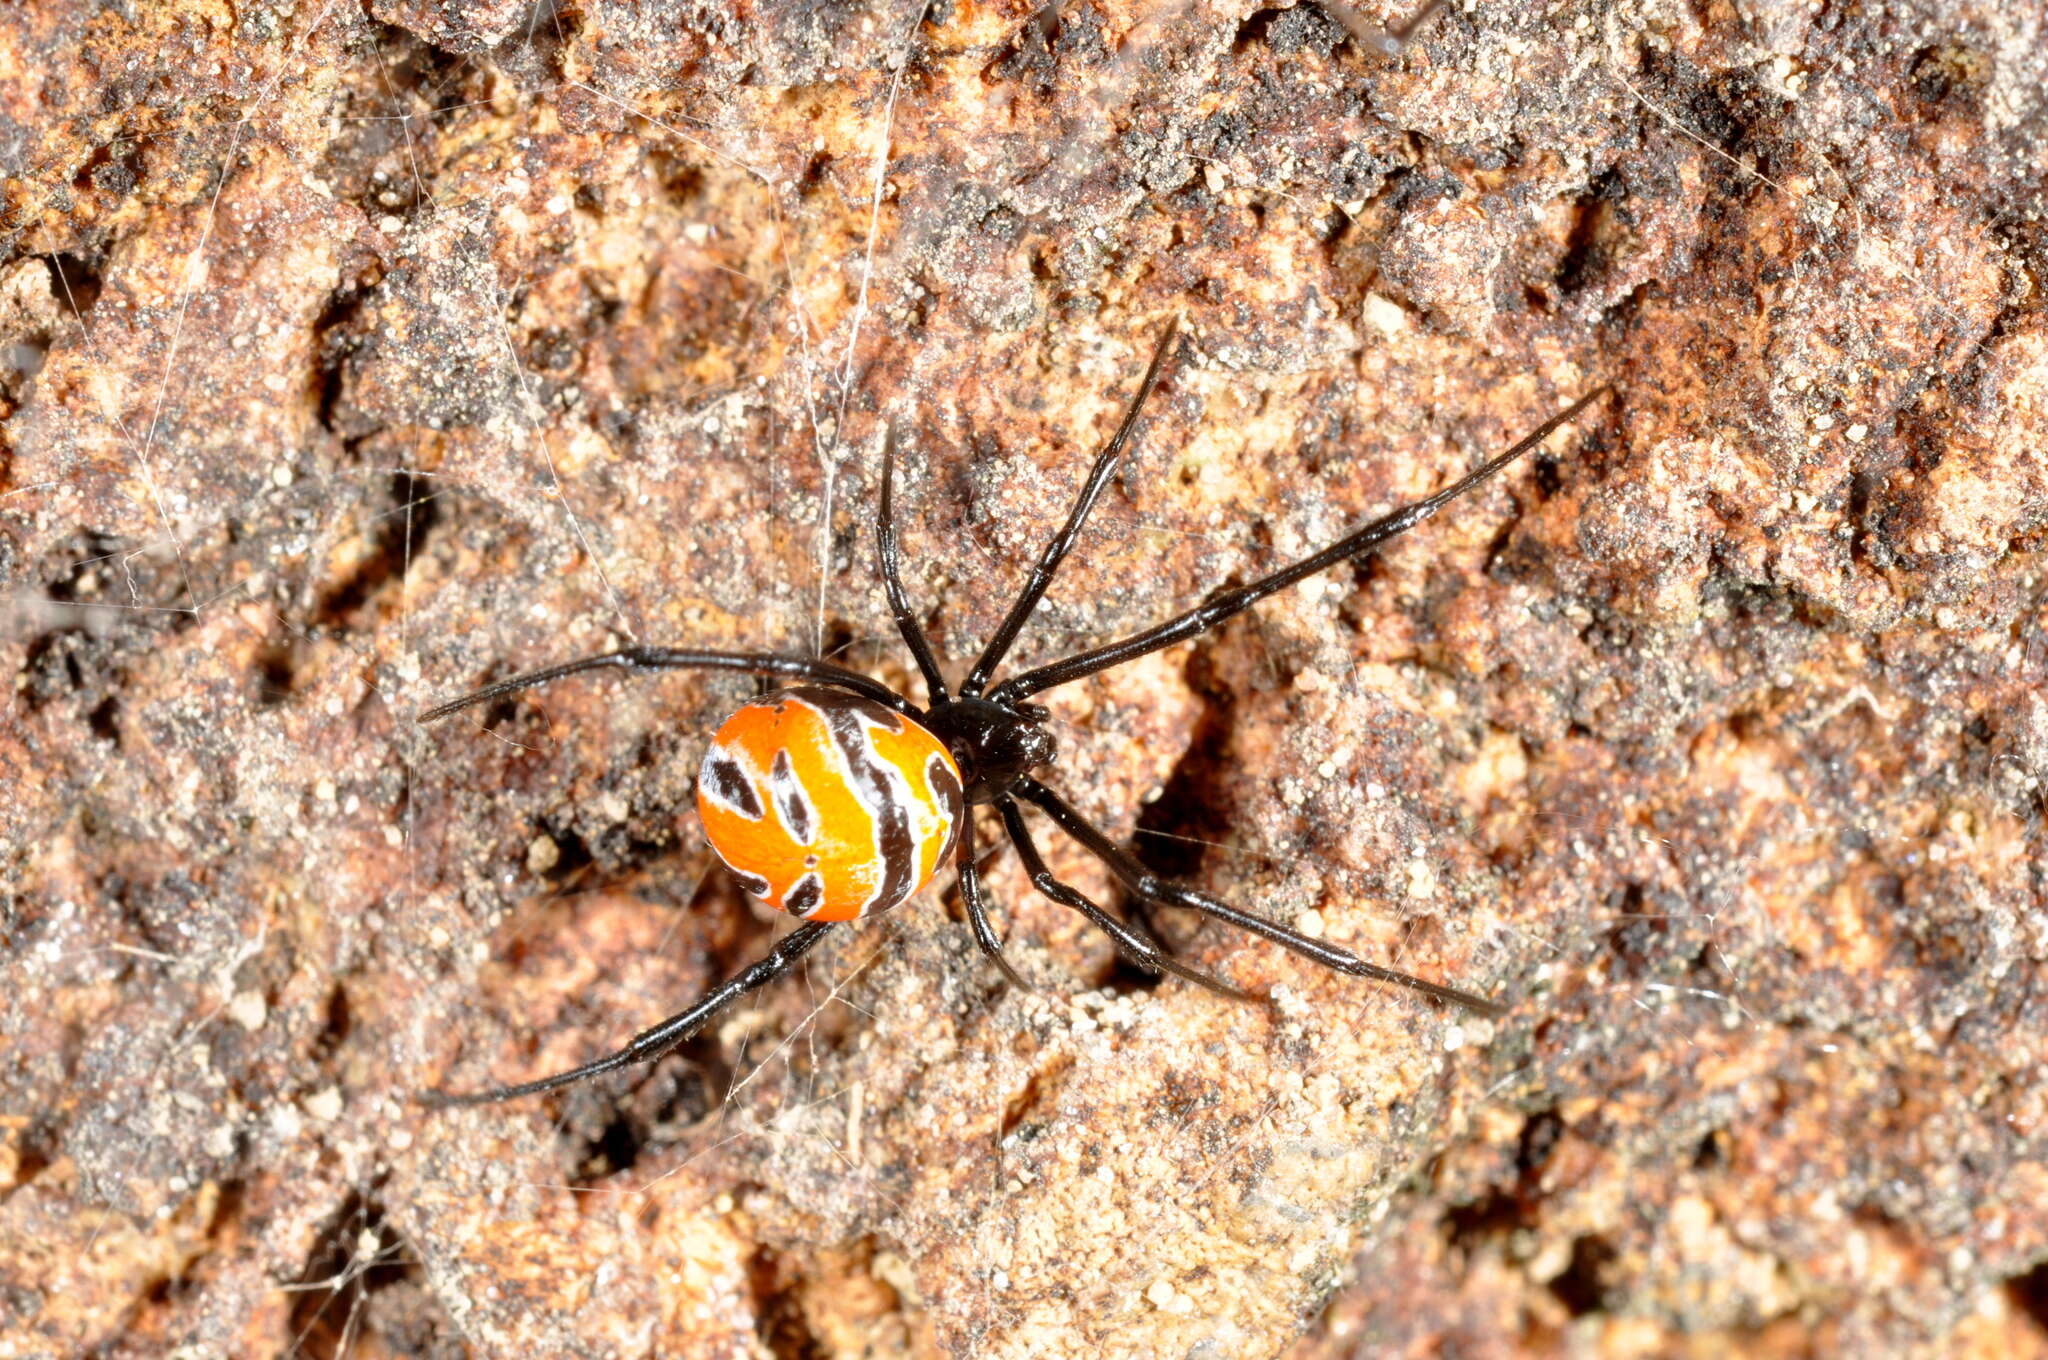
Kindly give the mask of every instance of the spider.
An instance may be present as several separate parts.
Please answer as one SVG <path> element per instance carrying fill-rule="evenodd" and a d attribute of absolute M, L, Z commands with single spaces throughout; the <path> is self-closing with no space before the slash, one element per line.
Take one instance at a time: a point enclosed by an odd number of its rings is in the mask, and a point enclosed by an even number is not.
<path fill-rule="evenodd" d="M 564 677 L 609 667 L 641 672 L 688 669 L 750 673 L 800 683 L 745 704 L 714 733 L 698 774 L 697 804 L 707 840 L 750 896 L 804 920 L 765 954 L 683 1011 L 645 1030 L 610 1055 L 555 1075 L 476 1093 L 425 1092 L 421 1099 L 434 1106 L 480 1104 L 549 1091 L 659 1057 L 696 1034 L 716 1013 L 787 973 L 839 923 L 894 908 L 917 894 L 951 858 L 968 921 L 980 950 L 1012 984 L 1030 990 L 1008 962 L 991 921 L 977 864 L 973 806 L 992 805 L 1038 892 L 1086 917 L 1142 970 L 1179 977 L 1232 999 L 1253 1001 L 1251 994 L 1177 960 L 1139 925 L 1122 921 L 1052 874 L 1024 822 L 1020 804 L 1030 803 L 1106 866 L 1128 894 L 1144 903 L 1191 909 L 1259 936 L 1335 971 L 1396 986 L 1491 1017 L 1505 1013 L 1498 1002 L 1374 963 L 1189 887 L 1162 881 L 1037 777 L 1056 757 L 1048 709 L 1028 701 L 1033 695 L 1207 633 L 1259 601 L 1318 572 L 1369 553 L 1493 477 L 1574 417 L 1606 388 L 1596 387 L 1450 487 L 1364 525 L 1329 546 L 1256 580 L 1213 593 L 1203 604 L 1137 634 L 995 681 L 996 672 L 1069 553 L 1131 438 L 1178 336 L 1178 320 L 1167 327 L 1118 429 L 1096 458 L 1063 526 L 1046 546 L 1017 598 L 956 691 L 950 687 L 902 587 L 893 518 L 894 431 L 885 436 L 876 532 L 880 572 L 893 619 L 928 689 L 926 709 L 868 676 L 819 659 L 792 655 L 637 646 L 529 672 L 484 687 L 421 714 L 423 723 Z"/>

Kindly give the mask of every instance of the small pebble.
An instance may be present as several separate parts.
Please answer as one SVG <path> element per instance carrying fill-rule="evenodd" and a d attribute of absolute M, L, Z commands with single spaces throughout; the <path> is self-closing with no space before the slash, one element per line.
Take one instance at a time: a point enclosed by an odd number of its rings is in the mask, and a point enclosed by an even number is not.
<path fill-rule="evenodd" d="M 254 990 L 244 990 L 237 993 L 230 1001 L 227 1010 L 229 1017 L 246 1031 L 253 1033 L 264 1025 L 267 1018 L 267 1004 L 262 994 Z"/>

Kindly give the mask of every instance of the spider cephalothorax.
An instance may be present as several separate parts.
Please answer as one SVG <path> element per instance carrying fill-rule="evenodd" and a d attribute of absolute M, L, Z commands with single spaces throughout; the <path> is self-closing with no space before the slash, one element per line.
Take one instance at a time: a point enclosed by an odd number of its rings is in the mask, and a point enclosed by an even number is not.
<path fill-rule="evenodd" d="M 976 697 L 959 697 L 935 705 L 924 717 L 924 725 L 945 744 L 961 770 L 969 805 L 986 805 L 1011 792 L 1018 778 L 1052 765 L 1057 753 L 1055 738 L 1045 724 L 1050 715 L 1043 707 L 1031 704 L 1007 705 Z"/>
<path fill-rule="evenodd" d="M 1066 522 L 1042 553 L 1022 591 L 956 691 L 950 688 L 902 588 L 893 520 L 894 435 L 886 441 L 876 530 L 882 578 L 895 622 L 930 695 L 925 709 L 866 675 L 808 657 L 639 647 L 575 661 L 501 681 L 422 714 L 423 722 L 561 677 L 597 668 L 726 670 L 801 682 L 742 707 L 714 735 L 699 773 L 698 806 L 708 839 L 745 889 L 763 903 L 805 918 L 761 959 L 607 1057 L 555 1076 L 471 1095 L 428 1094 L 433 1103 L 475 1103 L 548 1090 L 636 1062 L 652 1061 L 694 1034 L 718 1011 L 792 968 L 834 924 L 893 908 L 917 893 L 950 857 L 978 946 L 1018 986 L 988 915 L 977 864 L 973 807 L 993 807 L 1038 892 L 1087 916 L 1134 963 L 1242 1000 L 1245 992 L 1175 960 L 1144 930 L 1111 914 L 1051 874 L 1022 817 L 1027 802 L 1105 864 L 1132 899 L 1186 908 L 1249 931 L 1333 969 L 1396 986 L 1492 1016 L 1503 1009 L 1494 1001 L 1376 964 L 1191 888 L 1159 879 L 1038 778 L 1057 754 L 1045 712 L 1029 696 L 1195 637 L 1283 588 L 1373 550 L 1502 470 L 1583 409 L 1603 388 L 1582 396 L 1504 452 L 1445 489 L 1365 525 L 1324 549 L 1133 636 L 996 681 L 995 673 L 1041 599 L 1117 465 L 1178 333 L 1170 325 L 1119 428 L 1093 464 Z"/>

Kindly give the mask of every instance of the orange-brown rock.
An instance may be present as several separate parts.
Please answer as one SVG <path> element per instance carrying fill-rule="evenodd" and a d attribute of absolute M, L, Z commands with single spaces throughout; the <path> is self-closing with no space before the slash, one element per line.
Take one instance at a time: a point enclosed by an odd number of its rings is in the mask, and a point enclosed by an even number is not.
<path fill-rule="evenodd" d="M 1451 6 L 1389 59 L 1316 6 L 678 3 L 44 4 L 0 8 L 0 669 L 0 1356 L 1205 1356 L 2043 1353 L 2048 1314 L 2044 779 L 2048 774 L 2048 60 L 2041 6 Z M 1138 977 L 1003 856 L 988 871 L 1025 994 L 982 961 L 946 891 L 827 942 L 809 966 L 649 1071 L 507 1106 L 432 1113 L 412 1093 L 520 1080 L 588 1060 L 692 999 L 773 937 L 711 865 L 688 809 L 701 737 L 746 683 L 594 676 L 423 729 L 423 707 L 512 671 L 637 641 L 822 652 L 909 684 L 872 561 L 881 440 L 895 426 L 910 594 L 957 668 L 996 624 L 1173 315 L 1187 336 L 1124 469 L 1019 649 L 1026 664 L 1133 631 L 1439 486 L 1599 382 L 1614 391 L 1515 470 L 1372 558 L 1283 593 L 1207 638 L 1051 694 L 1064 752 L 1053 782 L 1162 869 L 1367 955 L 1512 1001 L 1491 1023 L 1342 978 L 1221 928 L 1162 919 L 1188 959 L 1272 996 L 1261 1008 Z M 1058 873 L 1115 904 L 1105 873 L 1041 826 Z"/>

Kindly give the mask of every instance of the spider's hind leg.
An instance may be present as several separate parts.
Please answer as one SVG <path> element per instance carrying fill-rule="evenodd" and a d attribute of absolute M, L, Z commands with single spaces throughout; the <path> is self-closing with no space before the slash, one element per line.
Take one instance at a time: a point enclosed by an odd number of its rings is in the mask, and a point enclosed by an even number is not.
<path fill-rule="evenodd" d="M 563 1073 L 521 1084 L 472 1093 L 453 1093 L 437 1090 L 419 1092 L 415 1099 L 432 1109 L 492 1103 L 564 1087 L 628 1065 L 652 1062 L 695 1035 L 712 1017 L 741 998 L 788 973 L 833 925 L 814 921 L 800 926 L 777 942 L 766 955 L 718 985 L 688 1009 L 640 1033 L 624 1047 L 603 1058 Z"/>
<path fill-rule="evenodd" d="M 1153 974 L 1171 974 L 1234 1000 L 1253 1001 L 1259 998 L 1217 978 L 1183 964 L 1161 948 L 1156 940 L 1110 915 L 1091 900 L 1052 875 L 1030 835 L 1015 800 L 1006 797 L 997 803 L 1009 835 L 1016 847 L 1035 888 L 1047 898 L 1081 912 L 1090 922 L 1109 936 L 1121 955 L 1142 969 Z"/>
<path fill-rule="evenodd" d="M 1059 827 L 1107 865 L 1127 890 L 1162 905 L 1192 909 L 1260 936 L 1335 971 L 1379 981 L 1459 1006 L 1476 1014 L 1491 1017 L 1506 1014 L 1506 1006 L 1480 996 L 1362 960 L 1343 949 L 1298 933 L 1266 918 L 1233 907 L 1199 891 L 1162 881 L 1045 785 L 1025 778 L 1016 787 L 1016 793 L 1045 811 Z"/>

